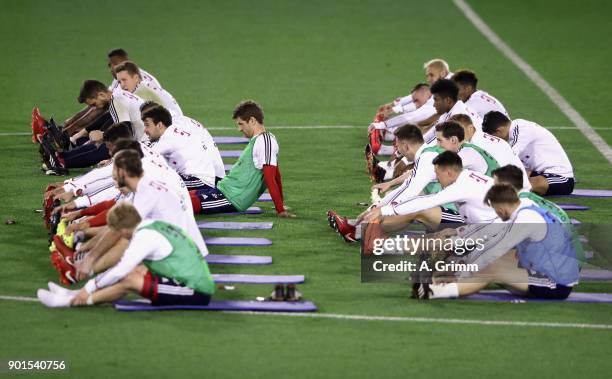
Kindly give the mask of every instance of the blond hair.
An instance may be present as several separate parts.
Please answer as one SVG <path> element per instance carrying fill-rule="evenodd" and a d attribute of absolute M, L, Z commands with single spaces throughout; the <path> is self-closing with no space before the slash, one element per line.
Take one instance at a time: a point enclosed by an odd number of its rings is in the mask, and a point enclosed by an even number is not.
<path fill-rule="evenodd" d="M 450 72 L 450 69 L 448 63 L 442 59 L 436 58 L 424 63 L 423 68 L 426 69 L 430 67 L 435 68 L 439 70 L 446 70 L 446 72 Z"/>
<path fill-rule="evenodd" d="M 113 206 L 107 215 L 107 225 L 111 228 L 115 230 L 126 229 L 131 229 L 137 226 L 141 222 L 141 218 L 138 212 L 134 206 L 126 202 L 122 202 Z"/>

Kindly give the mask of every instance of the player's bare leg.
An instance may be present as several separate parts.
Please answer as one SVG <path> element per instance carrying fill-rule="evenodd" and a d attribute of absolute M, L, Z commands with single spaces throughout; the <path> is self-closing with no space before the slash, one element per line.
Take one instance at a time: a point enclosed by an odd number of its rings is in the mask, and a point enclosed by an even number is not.
<path fill-rule="evenodd" d="M 94 273 L 100 273 L 113 266 L 120 260 L 123 255 L 129 244 L 128 240 L 122 237 L 118 242 L 99 257 L 94 263 L 93 268 Z"/>
<path fill-rule="evenodd" d="M 106 112 L 106 109 L 103 108 L 99 109 L 95 107 L 89 107 L 85 108 L 67 120 L 65 121 L 63 131 L 69 134 L 67 135 L 72 135 L 94 122 L 96 119 Z"/>
<path fill-rule="evenodd" d="M 547 180 L 544 176 L 532 176 L 534 177 L 529 177 L 529 180 L 532 186 L 531 191 L 536 193 L 540 195 L 544 195 L 548 191 L 549 185 L 548 181 Z"/>
<path fill-rule="evenodd" d="M 123 279 L 114 285 L 102 289 L 93 293 L 92 298 L 94 304 L 110 302 L 123 298 L 126 295 L 131 292 L 135 292 L 139 293 L 144 284 L 144 278 L 147 272 L 146 267 L 142 265 L 138 266 L 129 274 Z"/>

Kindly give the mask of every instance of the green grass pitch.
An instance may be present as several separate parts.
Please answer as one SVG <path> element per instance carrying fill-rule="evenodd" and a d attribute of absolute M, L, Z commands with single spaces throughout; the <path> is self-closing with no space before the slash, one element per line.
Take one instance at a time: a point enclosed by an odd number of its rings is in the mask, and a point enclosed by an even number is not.
<path fill-rule="evenodd" d="M 285 198 L 299 218 L 292 220 L 277 219 L 270 203 L 261 204 L 266 213 L 247 219 L 274 221 L 273 231 L 207 232 L 207 236 L 258 236 L 273 239 L 274 245 L 266 248 L 210 248 L 213 253 L 273 255 L 275 264 L 265 267 L 211 267 L 216 273 L 305 274 L 308 281 L 299 289 L 319 306 L 321 313 L 484 320 L 612 324 L 610 304 L 521 304 L 445 301 L 419 302 L 410 299 L 406 284 L 360 284 L 358 247 L 347 245 L 329 230 L 324 214 L 329 207 L 350 215 L 361 211 L 355 203 L 368 200 L 369 183 L 364 172 L 362 153 L 367 126 L 377 105 L 408 92 L 412 84 L 423 80 L 422 63 L 437 56 L 446 59 L 453 69 L 467 67 L 479 74 L 480 86 L 504 102 L 512 117 L 530 119 L 547 126 L 573 126 L 543 93 L 475 29 L 451 1 L 181 1 L 2 1 L 0 16 L 0 84 L 0 150 L 2 166 L 0 173 L 0 295 L 32 297 L 49 280 L 58 280 L 49 258 L 46 233 L 38 213 L 45 184 L 57 179 L 41 174 L 38 155 L 28 136 L 5 134 L 29 131 L 29 113 L 37 104 L 44 115 L 63 120 L 81 107 L 75 101 L 81 81 L 90 77 L 110 82 L 104 54 L 113 47 L 124 47 L 138 64 L 155 75 L 176 98 L 186 114 L 205 123 L 217 135 L 238 135 L 230 118 L 234 104 L 249 97 L 264 105 L 267 126 L 278 137 Z M 71 377 L 167 377 L 290 378 L 447 376 L 462 377 L 610 377 L 612 337 L 609 330 L 353 320 L 197 312 L 119 313 L 110 308 L 50 310 L 37 303 L 0 300 L 0 359 L 59 358 L 68 361 Z M 600 1 L 537 0 L 504 2 L 469 0 L 470 5 L 496 32 L 555 87 L 595 128 L 611 128 L 610 114 L 612 73 L 609 69 L 612 3 Z M 553 129 L 573 161 L 580 188 L 612 188 L 612 168 L 599 152 L 576 129 Z M 585 222 L 606 223 L 612 215 L 609 199 L 574 199 L 593 208 L 587 212 L 572 212 L 571 216 Z M 270 286 L 238 286 L 235 291 L 220 291 L 217 297 L 249 299 L 269 294 Z M 363 128 L 309 129 L 274 128 L 309 125 L 363 125 Z M 579 291 L 611 292 L 610 283 L 583 283 Z M 597 130 L 607 142 L 612 141 L 612 129 Z M 14 226 L 3 224 L 8 217 L 18 221 Z"/>

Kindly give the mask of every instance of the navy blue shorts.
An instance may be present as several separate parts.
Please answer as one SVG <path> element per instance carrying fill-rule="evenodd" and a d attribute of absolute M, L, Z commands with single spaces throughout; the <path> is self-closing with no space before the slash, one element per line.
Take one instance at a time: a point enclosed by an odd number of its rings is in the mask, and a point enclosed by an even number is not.
<path fill-rule="evenodd" d="M 540 173 L 533 171 L 529 177 L 542 176 L 547 180 L 548 184 L 548 191 L 543 195 L 547 196 L 558 195 L 568 195 L 572 193 L 574 189 L 575 182 L 574 178 L 566 177 L 554 174 L 548 173 Z"/>
<path fill-rule="evenodd" d="M 206 184 L 200 179 L 197 177 L 183 174 L 179 173 L 179 175 L 185 184 L 188 190 L 201 190 L 206 189 L 211 187 Z"/>
<path fill-rule="evenodd" d="M 527 297 L 533 298 L 550 299 L 557 299 L 562 300 L 567 298 L 570 294 L 573 288 L 574 287 L 570 287 L 557 284 L 555 288 L 552 288 L 544 286 L 534 286 L 536 285 L 528 285 L 528 290 Z"/>
<path fill-rule="evenodd" d="M 440 206 L 442 212 L 441 217 L 441 224 L 464 224 L 465 222 L 464 218 L 457 212 L 453 210 Z"/>
<path fill-rule="evenodd" d="M 237 209 L 229 202 L 225 196 L 219 189 L 211 187 L 206 186 L 206 188 L 196 190 L 196 195 L 200 203 L 201 207 L 200 213 L 203 214 L 228 213 L 237 212 Z"/>
<path fill-rule="evenodd" d="M 197 291 L 186 286 L 173 279 L 155 275 L 148 271 L 144 279 L 144 284 L 140 294 L 147 298 L 151 299 L 153 305 L 159 306 L 174 305 L 208 305 L 211 299 L 211 295 Z"/>

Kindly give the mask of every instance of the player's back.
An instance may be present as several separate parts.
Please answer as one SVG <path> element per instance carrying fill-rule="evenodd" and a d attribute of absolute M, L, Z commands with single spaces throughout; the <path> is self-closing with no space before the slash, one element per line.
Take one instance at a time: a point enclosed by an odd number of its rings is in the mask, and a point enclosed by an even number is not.
<path fill-rule="evenodd" d="M 148 139 L 144 131 L 145 127 L 141 117 L 140 107 L 144 101 L 138 96 L 120 88 L 116 88 L 112 93 L 112 98 L 109 107 L 109 111 L 114 122 L 130 121 L 132 124 L 134 138 L 139 141 L 147 141 Z"/>
<path fill-rule="evenodd" d="M 476 90 L 470 97 L 466 102 L 467 106 L 472 109 L 478 114 L 480 118 L 484 118 L 484 115 L 492 111 L 496 111 L 500 112 L 509 117 L 508 113 L 502 103 L 497 99 L 486 92 L 481 90 Z"/>

